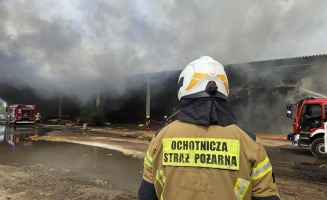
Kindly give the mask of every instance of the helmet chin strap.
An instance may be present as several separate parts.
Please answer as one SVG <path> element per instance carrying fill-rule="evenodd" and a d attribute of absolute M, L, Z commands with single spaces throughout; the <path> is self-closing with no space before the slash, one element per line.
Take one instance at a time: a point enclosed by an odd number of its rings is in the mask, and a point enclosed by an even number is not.
<path fill-rule="evenodd" d="M 207 94 L 208 93 L 210 95 L 215 95 L 217 94 L 217 90 L 218 88 L 215 81 L 209 81 L 207 85 L 205 90 Z"/>

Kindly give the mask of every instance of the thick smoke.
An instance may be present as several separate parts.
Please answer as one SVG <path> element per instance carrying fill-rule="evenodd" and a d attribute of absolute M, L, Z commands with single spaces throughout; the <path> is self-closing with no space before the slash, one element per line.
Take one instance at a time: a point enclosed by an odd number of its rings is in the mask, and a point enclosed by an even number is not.
<path fill-rule="evenodd" d="M 327 63 L 325 59 L 323 62 L 318 62 L 314 64 L 313 63 L 312 69 L 308 75 L 302 79 L 300 87 L 301 90 L 306 92 L 310 94 L 310 96 L 321 97 L 327 97 L 327 86 L 326 88 L 327 82 L 326 76 L 327 74 L 327 67 L 326 69 Z"/>
<path fill-rule="evenodd" d="M 288 133 L 292 131 L 292 127 L 293 119 L 286 119 L 286 106 L 295 103 L 299 100 L 309 96 L 320 97 L 326 97 L 327 93 L 325 75 L 327 73 L 326 66 L 326 56 L 315 56 L 317 57 L 278 60 L 278 62 L 271 61 L 267 62 L 260 62 L 244 64 L 240 64 L 237 69 L 233 74 L 238 74 L 230 80 L 230 85 L 232 86 L 230 98 L 240 123 L 241 124 L 256 132 L 267 133 Z"/>
<path fill-rule="evenodd" d="M 327 5 L 325 1 L 308 1 L 304 0 L 284 1 L 215 1 L 211 0 L 199 1 L 155 1 L 151 2 L 123 0 L 117 1 L 60 0 L 56 1 L 46 0 L 25 1 L 21 0 L 1 0 L 0 5 L 0 84 L 6 84 L 19 89 L 27 87 L 33 89 L 41 98 L 55 98 L 60 94 L 75 97 L 82 103 L 94 98 L 97 85 L 101 83 L 102 90 L 109 88 L 114 90 L 114 94 L 120 95 L 124 94 L 126 83 L 122 77 L 132 74 L 137 74 L 158 71 L 181 69 L 189 62 L 203 55 L 208 55 L 213 57 L 224 64 L 325 53 L 327 45 L 320 45 L 326 41 L 325 35 L 327 27 L 326 17 Z"/>

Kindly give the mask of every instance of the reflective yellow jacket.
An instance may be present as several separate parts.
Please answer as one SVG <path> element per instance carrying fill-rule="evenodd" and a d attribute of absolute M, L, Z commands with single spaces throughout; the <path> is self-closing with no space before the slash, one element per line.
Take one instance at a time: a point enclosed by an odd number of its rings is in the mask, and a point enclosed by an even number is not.
<path fill-rule="evenodd" d="M 35 114 L 35 120 L 37 121 L 41 120 L 41 115 L 37 114 L 36 116 Z"/>
<path fill-rule="evenodd" d="M 260 140 L 253 135 L 249 135 L 236 125 L 232 124 L 226 127 L 218 126 L 204 126 L 187 123 L 177 120 L 164 128 L 152 139 L 144 160 L 144 168 L 143 179 L 149 183 L 154 184 L 156 194 L 159 199 L 163 200 L 177 200 L 181 199 L 192 200 L 206 200 L 221 199 L 225 200 L 242 199 L 250 199 L 253 197 L 274 197 L 270 199 L 278 199 L 279 196 L 272 172 L 272 167 L 265 150 Z"/>

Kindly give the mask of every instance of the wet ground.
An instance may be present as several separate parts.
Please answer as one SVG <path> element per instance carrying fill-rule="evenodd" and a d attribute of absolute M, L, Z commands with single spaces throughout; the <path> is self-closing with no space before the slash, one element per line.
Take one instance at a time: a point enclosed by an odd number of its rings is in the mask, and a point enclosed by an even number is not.
<path fill-rule="evenodd" d="M 125 155 L 118 151 L 85 145 L 75 144 L 63 142 L 33 141 L 28 138 L 36 135 L 40 136 L 45 135 L 52 129 L 42 128 L 37 129 L 26 127 L 15 128 L 7 127 L 6 129 L 0 127 L 3 137 L 0 141 L 0 149 L 1 155 L 0 160 L 0 164 L 5 165 L 9 165 L 18 167 L 25 166 L 44 165 L 53 168 L 60 169 L 64 171 L 70 170 L 83 172 L 83 176 L 95 179 L 100 179 L 107 180 L 114 187 L 124 190 L 128 190 L 133 192 L 137 191 L 141 179 L 141 173 L 143 164 L 143 160 L 134 157 L 130 155 Z"/>
<path fill-rule="evenodd" d="M 43 126 L 36 129 L 32 127 L 6 128 L 0 127 L 0 177 L 4 177 L 2 183 L 0 180 L 0 197 L 16 199 L 136 199 L 138 186 L 141 180 L 141 172 L 143 164 L 143 157 L 153 132 L 145 132 L 145 136 L 130 129 L 94 129 L 86 132 L 79 129 L 68 129 L 64 127 L 51 127 Z M 267 139 L 261 138 L 264 144 L 273 166 L 277 183 L 282 199 L 301 199 L 327 199 L 327 160 L 320 160 L 315 158 L 308 149 L 302 149 L 291 146 L 288 141 Z M 11 184 L 5 184 L 10 180 Z"/>

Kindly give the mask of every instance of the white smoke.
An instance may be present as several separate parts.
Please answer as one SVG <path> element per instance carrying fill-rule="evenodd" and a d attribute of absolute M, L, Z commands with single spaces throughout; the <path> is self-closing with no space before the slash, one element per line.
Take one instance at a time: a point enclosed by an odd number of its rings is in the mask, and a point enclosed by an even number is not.
<path fill-rule="evenodd" d="M 261 1 L 252 0 L 242 1 L 207 0 L 201 1 L 184 0 L 178 1 L 161 1 L 121 0 L 117 1 L 59 0 L 55 1 L 49 0 L 1 0 L 0 5 L 0 84 L 6 83 L 18 88 L 31 87 L 43 98 L 52 98 L 60 94 L 77 97 L 79 101 L 84 102 L 95 96 L 97 82 L 103 83 L 102 88 L 117 88 L 119 94 L 126 83 L 122 82 L 122 78 L 126 75 L 183 68 L 191 61 L 204 55 L 208 55 L 225 64 L 326 53 L 327 48 L 325 35 L 327 28 L 327 2 L 322 0 L 310 1 L 305 0 Z"/>

